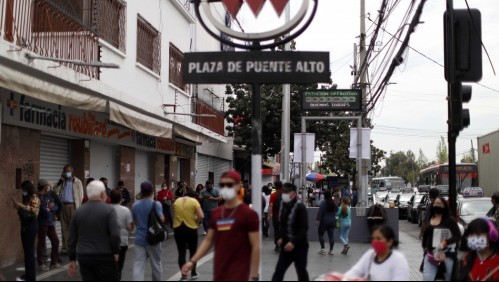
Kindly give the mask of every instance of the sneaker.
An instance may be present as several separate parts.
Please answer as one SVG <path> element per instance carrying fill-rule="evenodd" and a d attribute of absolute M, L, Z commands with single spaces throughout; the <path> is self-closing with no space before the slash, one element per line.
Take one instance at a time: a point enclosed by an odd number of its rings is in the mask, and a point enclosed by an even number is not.
<path fill-rule="evenodd" d="M 16 281 L 27 281 L 22 277 L 18 277 L 17 276 Z"/>
<path fill-rule="evenodd" d="M 181 281 L 188 281 L 187 277 L 186 276 L 182 276 L 180 280 Z"/>
<path fill-rule="evenodd" d="M 50 270 L 62 268 L 62 265 L 58 263 L 54 264 L 51 264 L 50 266 Z"/>
<path fill-rule="evenodd" d="M 200 277 L 199 273 L 195 272 L 196 273 L 191 273 L 191 280 L 196 280 Z"/>
<path fill-rule="evenodd" d="M 348 254 L 348 252 L 350 248 L 350 247 L 348 244 L 345 248 L 344 254 L 346 254 L 344 255 Z"/>
<path fill-rule="evenodd" d="M 327 253 L 328 252 L 324 249 L 321 249 L 318 254 L 322 255 L 326 255 Z"/>
<path fill-rule="evenodd" d="M 50 271 L 49 270 L 49 269 L 45 264 L 41 264 L 39 267 L 42 272 Z"/>
<path fill-rule="evenodd" d="M 203 236 L 206 236 L 207 234 L 207 232 L 205 230 L 203 233 Z"/>
<path fill-rule="evenodd" d="M 332 256 L 334 256 L 334 254 L 332 250 L 331 251 L 330 250 L 328 254 Z"/>

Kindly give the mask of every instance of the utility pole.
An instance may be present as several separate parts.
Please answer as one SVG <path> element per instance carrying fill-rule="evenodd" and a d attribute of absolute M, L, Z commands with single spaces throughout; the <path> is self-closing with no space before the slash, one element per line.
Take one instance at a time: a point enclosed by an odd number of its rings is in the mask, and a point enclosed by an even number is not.
<path fill-rule="evenodd" d="M 367 105 L 367 71 L 368 65 L 367 61 L 366 38 L 366 19 L 365 4 L 365 0 L 360 0 L 360 44 L 359 48 L 360 58 L 360 63 L 361 69 L 359 74 L 360 78 L 360 87 L 362 91 L 363 105 Z M 363 160 L 362 157 L 361 151 L 359 151 L 361 162 L 361 170 L 357 172 L 362 176 L 358 179 L 362 181 L 357 184 L 360 191 L 360 201 L 364 201 L 367 203 L 368 198 L 367 191 L 367 182 L 366 182 L 368 174 L 369 160 Z M 359 139 L 362 140 L 362 130 L 358 133 L 360 134 Z M 363 124 L 359 125 L 362 129 Z M 364 119 L 362 122 L 364 123 Z"/>
<path fill-rule="evenodd" d="M 290 162 L 290 121 L 291 101 L 290 84 L 284 84 L 283 87 L 282 110 L 282 114 L 281 144 L 281 168 L 280 177 L 281 181 L 285 182 L 289 181 L 290 170 L 289 166 Z M 290 10 L 291 2 L 289 2 L 285 10 L 285 17 L 286 22 L 290 22 Z M 285 46 L 285 51 L 289 51 L 291 46 L 288 42 Z"/>

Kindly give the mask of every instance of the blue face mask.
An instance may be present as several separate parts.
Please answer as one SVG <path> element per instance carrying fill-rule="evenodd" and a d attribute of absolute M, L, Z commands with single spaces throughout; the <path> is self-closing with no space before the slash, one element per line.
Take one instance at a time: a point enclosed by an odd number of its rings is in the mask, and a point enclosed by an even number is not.
<path fill-rule="evenodd" d="M 71 172 L 67 172 L 65 175 L 67 179 L 71 178 L 72 177 L 72 173 Z"/>
<path fill-rule="evenodd" d="M 28 192 L 27 191 L 23 191 L 23 195 L 24 197 L 28 196 Z"/>

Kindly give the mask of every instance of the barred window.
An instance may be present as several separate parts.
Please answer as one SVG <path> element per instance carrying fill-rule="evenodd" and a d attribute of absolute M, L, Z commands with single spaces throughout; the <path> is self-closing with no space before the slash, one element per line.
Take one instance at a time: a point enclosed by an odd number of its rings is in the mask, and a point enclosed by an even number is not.
<path fill-rule="evenodd" d="M 183 53 L 174 45 L 170 43 L 169 52 L 170 57 L 169 62 L 169 82 L 183 90 L 188 91 L 183 79 Z"/>
<path fill-rule="evenodd" d="M 96 12 L 97 18 L 95 22 L 95 26 L 96 32 L 99 36 L 101 38 L 116 48 L 124 52 L 126 51 L 126 46 L 125 42 L 126 38 L 126 10 L 127 6 L 125 1 L 121 0 L 96 0 Z"/>
<path fill-rule="evenodd" d="M 160 75 L 161 67 L 161 35 L 152 25 L 139 15 L 138 14 L 137 29 L 137 62 L 141 64 L 155 73 Z"/>

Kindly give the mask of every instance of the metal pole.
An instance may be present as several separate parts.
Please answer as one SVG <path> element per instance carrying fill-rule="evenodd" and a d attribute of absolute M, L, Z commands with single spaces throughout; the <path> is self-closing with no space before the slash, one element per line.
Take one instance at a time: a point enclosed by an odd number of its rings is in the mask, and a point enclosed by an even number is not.
<path fill-rule="evenodd" d="M 448 25 L 447 31 L 448 33 L 447 52 L 448 57 L 447 59 L 448 67 L 450 70 L 450 74 L 448 78 L 448 132 L 449 154 L 449 198 L 450 214 L 455 217 L 457 212 L 457 202 L 456 167 L 456 141 L 459 133 L 454 133 L 452 127 L 451 100 L 452 86 L 454 82 L 454 51 L 452 47 L 454 42 L 454 19 L 453 0 L 447 0 L 447 6 L 446 4 L 448 22 L 443 23 Z"/>
<path fill-rule="evenodd" d="M 252 164 L 251 174 L 252 182 L 252 203 L 253 209 L 257 212 L 261 227 L 262 215 L 262 145 L 262 136 L 261 113 L 261 93 L 260 84 L 255 83 L 252 87 L 253 92 L 252 99 L 252 154 L 251 158 Z M 261 273 L 262 267 L 262 256 L 261 254 L 260 261 L 259 273 Z M 260 231 L 260 243 L 262 243 L 262 234 Z"/>
<path fill-rule="evenodd" d="M 357 144 L 358 148 L 357 153 L 357 176 L 358 178 L 357 187 L 360 191 L 359 192 L 359 202 L 365 201 L 367 198 L 367 193 L 365 193 L 367 189 L 364 189 L 363 185 L 362 154 L 362 119 L 360 116 L 357 121 Z M 366 194 L 366 197 L 364 197 L 364 194 Z"/>
<path fill-rule="evenodd" d="M 302 156 L 301 164 L 302 162 L 301 171 L 301 186 L 306 185 L 306 175 L 307 171 L 306 162 L 306 121 L 305 117 L 302 117 L 302 126 L 301 130 L 302 138 L 302 144 L 301 148 L 302 152 Z"/>
<path fill-rule="evenodd" d="M 289 182 L 290 170 L 289 166 L 290 162 L 290 123 L 291 101 L 290 84 L 283 84 L 282 117 L 282 131 L 281 170 L 281 180 L 284 182 Z M 289 2 L 285 10 L 286 23 L 290 21 L 290 10 L 291 2 Z M 290 43 L 285 44 L 285 50 L 288 51 L 290 50 Z"/>
<path fill-rule="evenodd" d="M 365 27 L 366 19 L 365 4 L 365 0 L 361 0 L 360 21 L 360 66 L 364 66 L 361 70 L 360 77 L 360 85 L 362 92 L 363 101 L 363 105 L 367 105 L 367 73 L 368 65 L 367 61 L 366 38 L 366 25 Z M 359 179 L 360 181 L 358 187 L 360 189 L 359 198 L 360 202 L 365 201 L 367 204 L 367 182 L 368 170 L 370 158 L 365 160 L 362 159 L 362 155 L 360 155 L 360 159 L 361 165 L 359 172 Z M 359 135 L 361 139 L 361 147 L 363 142 L 362 137 L 362 131 L 363 121 L 361 118 Z M 363 150 L 359 149 L 359 154 L 361 154 Z"/>

